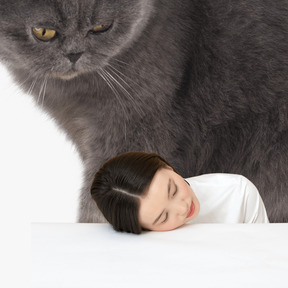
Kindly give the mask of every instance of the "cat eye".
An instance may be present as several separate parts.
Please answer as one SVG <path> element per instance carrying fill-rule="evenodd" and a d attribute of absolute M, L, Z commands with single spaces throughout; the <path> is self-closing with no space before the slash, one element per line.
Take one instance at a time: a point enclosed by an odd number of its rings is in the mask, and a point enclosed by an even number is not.
<path fill-rule="evenodd" d="M 102 33 L 108 31 L 112 26 L 112 24 L 103 24 L 95 26 L 89 31 L 94 34 Z"/>
<path fill-rule="evenodd" d="M 45 42 L 52 40 L 56 35 L 56 31 L 51 29 L 41 28 L 33 27 L 32 30 L 33 33 L 36 38 L 42 41 L 47 41 Z"/>

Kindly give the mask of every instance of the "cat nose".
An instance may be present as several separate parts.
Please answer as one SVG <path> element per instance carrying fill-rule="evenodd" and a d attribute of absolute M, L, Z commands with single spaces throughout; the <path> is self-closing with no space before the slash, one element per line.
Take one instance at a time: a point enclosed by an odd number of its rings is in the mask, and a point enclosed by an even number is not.
<path fill-rule="evenodd" d="M 84 53 L 82 52 L 78 52 L 80 53 L 71 53 L 66 55 L 66 57 L 71 61 L 69 62 L 76 63 L 79 59 L 82 55 Z"/>

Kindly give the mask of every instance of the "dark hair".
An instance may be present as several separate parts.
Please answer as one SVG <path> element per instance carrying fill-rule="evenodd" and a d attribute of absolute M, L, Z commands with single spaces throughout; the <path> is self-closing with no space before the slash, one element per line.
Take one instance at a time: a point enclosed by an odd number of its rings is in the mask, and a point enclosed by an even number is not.
<path fill-rule="evenodd" d="M 158 155 L 153 153 L 137 152 L 129 152 L 117 156 L 105 162 L 95 175 L 91 188 L 91 194 L 101 212 L 107 220 L 113 227 L 116 231 L 129 232 L 137 234 L 141 234 L 142 228 L 139 222 L 139 218 L 140 196 L 145 196 L 146 193 L 153 178 L 158 169 L 170 166 L 163 158 Z"/>

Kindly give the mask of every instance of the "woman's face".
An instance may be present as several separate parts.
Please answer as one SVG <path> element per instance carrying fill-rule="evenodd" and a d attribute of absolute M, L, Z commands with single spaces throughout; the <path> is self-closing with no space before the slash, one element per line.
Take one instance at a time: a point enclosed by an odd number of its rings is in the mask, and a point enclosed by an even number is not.
<path fill-rule="evenodd" d="M 199 202 L 191 187 L 187 184 L 183 178 L 168 167 L 160 169 L 157 171 L 153 178 L 146 195 L 140 199 L 139 220 L 142 227 L 150 230 L 159 231 L 165 231 L 172 230 L 181 226 L 187 222 L 195 218 L 199 214 L 200 208 Z"/>

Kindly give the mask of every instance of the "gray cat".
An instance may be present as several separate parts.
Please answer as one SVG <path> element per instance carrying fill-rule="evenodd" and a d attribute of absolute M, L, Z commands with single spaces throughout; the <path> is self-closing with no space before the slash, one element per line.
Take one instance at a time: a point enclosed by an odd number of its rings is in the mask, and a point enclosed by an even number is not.
<path fill-rule="evenodd" d="M 51 115 L 77 146 L 85 167 L 85 179 L 81 195 L 79 214 L 79 222 L 100 222 L 104 220 L 90 196 L 89 189 L 93 175 L 100 165 L 110 157 L 126 151 L 138 150 L 158 153 L 165 158 L 185 177 L 214 172 L 226 172 L 243 174 L 256 184 L 263 198 L 271 222 L 288 222 L 288 216 L 288 1 L 238 0 L 88 0 L 0 0 L 0 61 L 6 65 L 16 81 L 27 92 L 33 95 L 35 101 Z"/>

